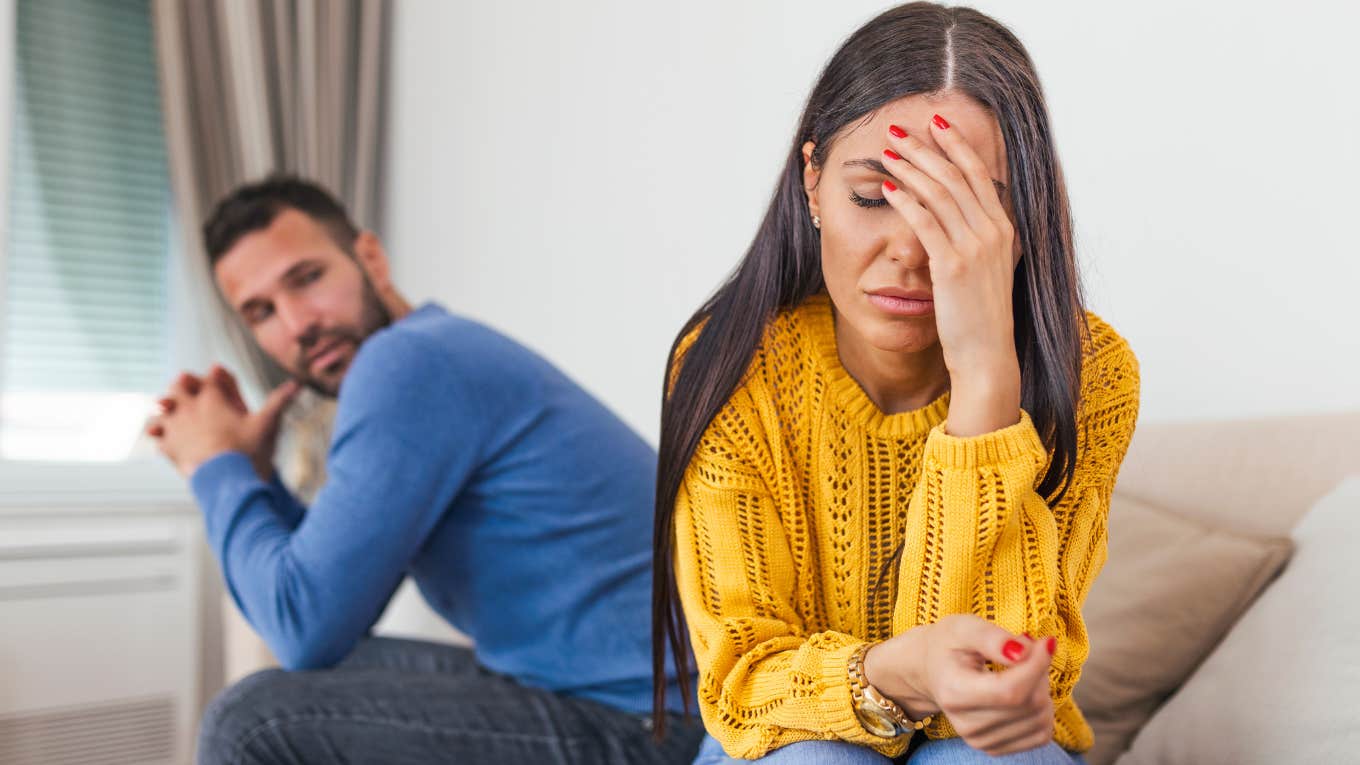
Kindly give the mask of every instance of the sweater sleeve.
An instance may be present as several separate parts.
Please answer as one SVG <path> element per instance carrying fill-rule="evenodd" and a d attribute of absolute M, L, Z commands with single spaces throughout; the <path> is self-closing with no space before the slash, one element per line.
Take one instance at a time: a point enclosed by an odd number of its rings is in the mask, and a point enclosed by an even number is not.
<path fill-rule="evenodd" d="M 275 470 L 271 476 L 269 483 L 270 489 L 275 499 L 274 508 L 283 523 L 290 529 L 296 529 L 305 515 L 306 509 L 297 499 L 283 482 L 281 475 Z"/>
<path fill-rule="evenodd" d="M 1049 457 L 1029 413 L 1022 408 L 1018 424 L 969 438 L 948 435 L 943 423 L 932 430 L 925 443 L 921 476 L 910 501 L 892 630 L 899 633 L 955 613 L 974 613 L 1011 631 L 1058 638 L 1049 681 L 1056 711 L 1068 703 L 1089 651 L 1081 609 L 1092 582 L 1105 562 L 1107 521 L 1111 493 L 1138 416 L 1138 362 L 1125 342 L 1111 331 L 1095 355 L 1084 364 L 1075 473 L 1064 497 L 1052 508 L 1037 491 Z M 924 730 L 931 739 L 958 735 L 943 714 Z"/>
<path fill-rule="evenodd" d="M 287 670 L 326 668 L 343 659 L 376 621 L 425 540 L 474 473 L 494 418 L 472 385 L 417 336 L 390 334 L 368 341 L 357 356 L 342 386 L 333 436 L 327 460 L 328 479 L 306 512 L 282 487 L 259 480 L 245 455 L 229 451 L 201 465 L 190 480 L 203 514 L 208 540 L 221 566 L 226 584 L 240 609 Z"/>
<path fill-rule="evenodd" d="M 781 515 L 757 463 L 761 456 L 742 453 L 732 437 L 733 428 L 751 430 L 751 422 L 741 422 L 730 405 L 713 420 L 692 458 L 677 498 L 675 510 L 677 583 L 698 666 L 698 704 L 706 728 L 732 757 L 755 759 L 779 747 L 799 741 L 837 739 L 869 746 L 891 757 L 903 753 L 911 736 L 883 739 L 865 731 L 853 711 L 847 669 L 849 657 L 864 641 L 832 630 L 808 633 L 793 604 L 797 565 Z M 758 439 L 742 438 L 744 446 Z"/>

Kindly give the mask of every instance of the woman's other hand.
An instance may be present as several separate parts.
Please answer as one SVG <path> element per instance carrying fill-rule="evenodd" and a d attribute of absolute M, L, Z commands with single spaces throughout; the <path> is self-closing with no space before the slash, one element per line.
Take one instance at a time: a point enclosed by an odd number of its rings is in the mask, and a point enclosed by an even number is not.
<path fill-rule="evenodd" d="M 1056 642 L 1054 638 L 1036 640 L 1016 635 L 975 615 L 957 614 L 910 630 L 872 647 L 865 656 L 865 679 L 900 705 L 912 719 L 943 713 L 963 740 L 975 749 L 994 756 L 1037 748 L 1053 740 L 1054 712 L 1049 685 L 1049 671 Z M 1008 668 L 1002 672 L 989 670 L 988 662 Z"/>

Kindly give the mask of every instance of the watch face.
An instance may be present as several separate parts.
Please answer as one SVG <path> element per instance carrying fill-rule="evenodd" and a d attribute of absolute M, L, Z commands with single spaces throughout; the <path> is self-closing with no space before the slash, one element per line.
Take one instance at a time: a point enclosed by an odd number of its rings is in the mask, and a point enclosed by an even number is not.
<path fill-rule="evenodd" d="M 896 725 L 884 711 L 871 703 L 861 703 L 857 708 L 857 715 L 866 730 L 875 735 L 886 738 L 896 737 L 897 733 Z"/>

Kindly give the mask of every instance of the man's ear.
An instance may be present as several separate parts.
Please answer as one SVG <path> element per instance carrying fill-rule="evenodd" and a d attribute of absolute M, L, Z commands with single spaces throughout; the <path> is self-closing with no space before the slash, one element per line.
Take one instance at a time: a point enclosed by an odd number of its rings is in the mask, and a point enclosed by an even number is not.
<path fill-rule="evenodd" d="M 356 260 L 368 278 L 378 296 L 394 320 L 403 317 L 411 311 L 411 307 L 396 289 L 391 280 L 390 265 L 384 248 L 379 238 L 372 231 L 364 230 L 356 236 L 353 247 Z"/>
<path fill-rule="evenodd" d="M 811 157 L 816 145 L 811 141 L 806 141 L 802 147 L 802 157 L 804 165 L 803 174 L 803 183 L 811 216 L 820 217 L 817 189 L 820 178 L 820 168 L 814 165 Z"/>
<path fill-rule="evenodd" d="M 390 269 L 385 250 L 379 238 L 372 231 L 364 230 L 359 233 L 354 240 L 353 249 L 358 262 L 376 289 L 380 291 L 391 286 Z"/>

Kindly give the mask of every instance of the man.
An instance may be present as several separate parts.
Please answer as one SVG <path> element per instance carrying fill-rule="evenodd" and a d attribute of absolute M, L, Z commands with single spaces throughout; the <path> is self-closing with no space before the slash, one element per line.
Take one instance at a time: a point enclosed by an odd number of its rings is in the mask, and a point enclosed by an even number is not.
<path fill-rule="evenodd" d="M 653 451 L 611 413 L 544 360 L 511 340 L 429 302 L 412 311 L 391 284 L 385 251 L 374 233 L 357 230 L 342 207 L 322 189 L 296 178 L 274 178 L 238 189 L 220 203 L 203 230 L 216 284 L 260 347 L 294 378 L 271 393 L 259 411 L 249 412 L 230 374 L 216 366 L 206 376 L 180 375 L 147 430 L 191 485 L 232 597 L 284 666 L 249 677 L 220 696 L 208 710 L 199 737 L 200 762 L 690 762 L 702 732 L 697 722 L 666 721 L 675 732 L 659 744 L 652 741 L 649 635 L 650 549 L 655 463 Z M 301 385 L 338 400 L 325 482 L 310 507 L 302 507 L 278 478 L 271 462 L 281 415 Z M 476 641 L 476 650 L 366 636 L 400 582 L 410 574 L 433 609 Z M 671 710 L 684 708 L 673 681 Z"/>

